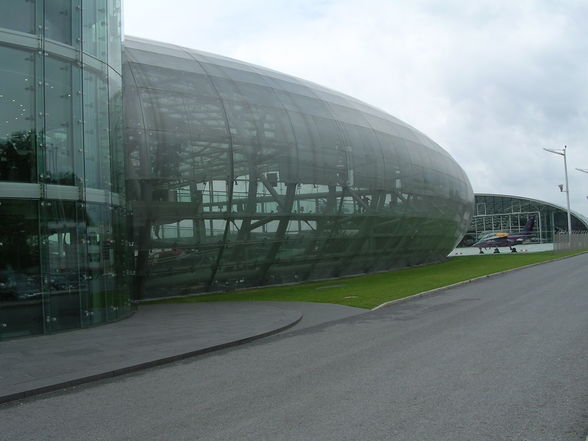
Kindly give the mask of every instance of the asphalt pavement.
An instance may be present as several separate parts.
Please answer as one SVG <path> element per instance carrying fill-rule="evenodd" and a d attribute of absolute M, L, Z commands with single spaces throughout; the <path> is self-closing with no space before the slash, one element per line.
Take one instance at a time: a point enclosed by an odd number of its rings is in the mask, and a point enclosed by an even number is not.
<path fill-rule="evenodd" d="M 475 441 L 479 440 L 586 441 L 588 429 L 588 253 L 568 259 L 549 263 L 474 282 L 366 313 L 301 329 L 293 329 L 260 340 L 143 371 L 5 405 L 0 408 L 0 440 L 273 440 L 329 440 Z"/>
<path fill-rule="evenodd" d="M 343 306 L 302 302 L 212 302 L 198 303 L 141 305 L 132 317 L 111 324 L 57 334 L 28 337 L 0 342 L 0 403 L 61 389 L 164 364 L 219 349 L 246 343 L 294 327 L 298 329 L 362 313 L 364 309 Z"/>

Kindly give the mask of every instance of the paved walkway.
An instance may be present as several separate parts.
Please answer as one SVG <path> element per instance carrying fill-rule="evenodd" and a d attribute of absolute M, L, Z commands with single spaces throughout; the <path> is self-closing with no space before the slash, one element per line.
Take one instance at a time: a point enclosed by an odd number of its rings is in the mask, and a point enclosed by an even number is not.
<path fill-rule="evenodd" d="M 299 329 L 365 312 L 365 310 L 337 305 L 310 303 L 273 302 L 216 302 L 210 303 L 174 304 L 141 306 L 131 318 L 107 325 L 53 335 L 24 338 L 0 342 L 0 403 L 134 371 L 222 348 L 239 344 L 276 333 L 286 329 Z"/>

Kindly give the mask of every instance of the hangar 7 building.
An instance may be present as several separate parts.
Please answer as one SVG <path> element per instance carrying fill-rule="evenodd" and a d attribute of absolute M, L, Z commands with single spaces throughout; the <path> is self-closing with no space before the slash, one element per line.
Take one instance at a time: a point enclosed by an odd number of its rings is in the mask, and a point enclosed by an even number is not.
<path fill-rule="evenodd" d="M 474 196 L 466 174 L 445 150 L 416 129 L 382 111 L 346 95 L 279 72 L 216 55 L 147 40 L 120 37 L 120 0 L 19 1 L 4 3 L 0 21 L 0 279 L 0 338 L 86 327 L 123 318 L 132 312 L 132 300 L 298 282 L 378 271 L 436 261 L 447 255 L 467 230 L 473 210 Z"/>

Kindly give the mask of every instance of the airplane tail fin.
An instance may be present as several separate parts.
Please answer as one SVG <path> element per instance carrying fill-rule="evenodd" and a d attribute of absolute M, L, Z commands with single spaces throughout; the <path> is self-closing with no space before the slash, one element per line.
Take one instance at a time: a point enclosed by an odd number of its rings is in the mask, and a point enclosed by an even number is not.
<path fill-rule="evenodd" d="M 523 230 L 523 233 L 531 233 L 534 227 L 535 223 L 535 216 L 530 216 L 532 217 L 529 217 L 525 226 Z"/>

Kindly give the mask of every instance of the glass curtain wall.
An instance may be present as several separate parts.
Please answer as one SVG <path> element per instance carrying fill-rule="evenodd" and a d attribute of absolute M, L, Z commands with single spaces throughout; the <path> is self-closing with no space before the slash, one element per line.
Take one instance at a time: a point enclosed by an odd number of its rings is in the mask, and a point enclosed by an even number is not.
<path fill-rule="evenodd" d="M 530 216 L 536 216 L 536 222 L 533 236 L 530 240 L 537 243 L 550 243 L 554 241 L 554 236 L 558 233 L 567 232 L 568 227 L 566 209 L 549 203 L 532 199 L 506 195 L 488 194 L 475 194 L 475 212 L 467 232 L 459 246 L 470 246 L 486 234 L 497 232 L 518 232 L 522 230 Z M 588 220 L 577 213 L 572 213 L 571 219 L 573 232 L 580 232 L 588 231 Z"/>
<path fill-rule="evenodd" d="M 126 237 L 126 211 L 123 179 L 121 82 L 120 2 L 115 0 L 1 0 L 0 29 L 0 221 L 3 227 L 0 233 L 0 338 L 65 330 L 114 320 L 129 314 L 131 309 L 128 282 L 130 271 Z"/>
<path fill-rule="evenodd" d="M 441 259 L 452 249 L 468 226 L 473 206 L 473 192 L 464 172 L 443 149 L 415 129 L 381 111 L 352 98 L 302 80 L 234 60 L 170 45 L 126 38 L 124 54 L 125 146 L 128 166 L 128 193 L 133 212 L 133 224 L 139 297 L 153 297 L 210 290 L 228 290 L 249 286 L 294 282 L 389 269 Z"/>

